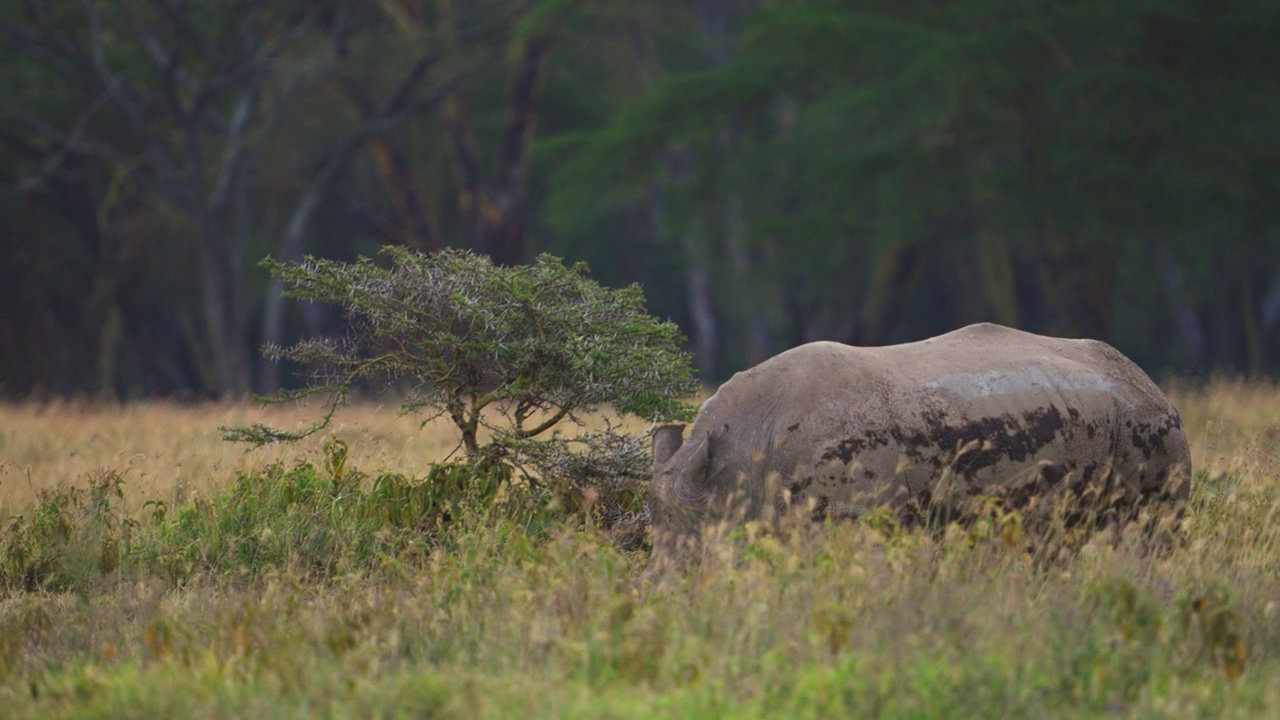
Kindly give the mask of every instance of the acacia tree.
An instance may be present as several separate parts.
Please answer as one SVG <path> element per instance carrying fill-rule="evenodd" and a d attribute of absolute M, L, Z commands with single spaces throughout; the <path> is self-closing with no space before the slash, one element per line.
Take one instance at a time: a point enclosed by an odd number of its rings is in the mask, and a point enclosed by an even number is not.
<path fill-rule="evenodd" d="M 648 456 L 638 448 L 644 438 L 627 438 L 612 430 L 568 436 L 559 432 L 566 422 L 580 425 L 579 414 L 607 404 L 619 413 L 655 421 L 690 420 L 693 408 L 683 400 L 696 391 L 688 355 L 679 348 L 683 339 L 677 326 L 646 314 L 639 286 L 611 290 L 592 281 L 584 264 L 565 266 L 559 259 L 543 254 L 528 266 L 500 267 L 487 257 L 451 248 L 430 255 L 389 245 L 381 253 L 389 268 L 367 258 L 354 263 L 309 258 L 298 264 L 265 263 L 284 282 L 291 297 L 341 306 L 349 316 L 345 335 L 309 339 L 288 348 L 266 348 L 270 357 L 300 362 L 312 368 L 306 387 L 278 395 L 277 402 L 321 394 L 328 397 L 328 412 L 303 432 L 286 432 L 261 425 L 224 429 L 226 439 L 256 443 L 295 440 L 321 430 L 356 387 L 380 387 L 405 393 L 404 412 L 427 410 L 428 417 L 447 416 L 457 429 L 468 460 L 486 467 L 531 463 L 543 478 L 550 474 L 572 484 L 591 478 L 623 483 L 645 476 Z"/>

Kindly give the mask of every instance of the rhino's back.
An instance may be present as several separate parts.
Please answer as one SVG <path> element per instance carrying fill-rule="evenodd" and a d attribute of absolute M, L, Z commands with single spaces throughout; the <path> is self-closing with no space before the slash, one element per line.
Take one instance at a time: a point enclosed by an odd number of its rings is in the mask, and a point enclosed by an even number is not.
<path fill-rule="evenodd" d="M 983 322 L 918 342 L 878 347 L 855 347 L 825 340 L 798 346 L 732 377 L 706 405 L 703 414 L 733 417 L 789 415 L 846 415 L 855 404 L 858 416 L 874 422 L 890 422 L 903 415 L 941 403 L 953 410 L 977 415 L 1027 409 L 1050 399 L 1069 400 L 1071 405 L 1121 405 L 1126 408 L 1151 405 L 1167 407 L 1167 401 L 1147 376 L 1123 355 L 1100 341 L 1051 338 Z"/>
<path fill-rule="evenodd" d="M 1135 493 L 1148 492 L 1176 470 L 1189 475 L 1189 457 L 1177 414 L 1151 380 L 1131 362 L 1104 342 L 1045 337 L 989 324 L 978 324 L 923 341 L 864 349 L 825 341 L 797 347 L 729 380 L 708 404 L 693 430 L 721 434 L 730 451 L 721 458 L 721 472 L 751 475 L 773 474 L 792 495 L 810 495 L 824 504 L 862 507 L 859 495 L 890 502 L 929 492 L 945 468 L 977 489 L 1002 483 L 1013 475 L 1049 465 L 1047 472 L 1086 481 L 1111 470 L 1128 477 Z"/>

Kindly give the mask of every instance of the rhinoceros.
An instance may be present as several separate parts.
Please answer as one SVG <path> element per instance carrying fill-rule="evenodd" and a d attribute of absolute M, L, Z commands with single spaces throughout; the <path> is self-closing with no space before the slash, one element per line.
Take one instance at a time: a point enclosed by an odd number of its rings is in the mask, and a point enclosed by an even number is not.
<path fill-rule="evenodd" d="M 958 509 L 966 498 L 999 497 L 1011 505 L 1052 494 L 1092 500 L 1101 515 L 1125 522 L 1149 503 L 1180 507 L 1189 495 L 1191 462 L 1188 443 L 1177 411 L 1142 369 L 1105 342 L 1047 337 L 983 322 L 923 341 L 883 347 L 857 347 L 824 341 L 798 346 L 734 376 L 703 404 L 685 442 L 682 425 L 659 426 L 653 433 L 654 469 L 651 497 L 655 564 L 680 552 L 684 543 L 697 542 L 706 528 L 769 516 L 786 509 L 815 518 L 855 518 L 881 505 L 912 517 L 931 517 L 941 509 Z"/>

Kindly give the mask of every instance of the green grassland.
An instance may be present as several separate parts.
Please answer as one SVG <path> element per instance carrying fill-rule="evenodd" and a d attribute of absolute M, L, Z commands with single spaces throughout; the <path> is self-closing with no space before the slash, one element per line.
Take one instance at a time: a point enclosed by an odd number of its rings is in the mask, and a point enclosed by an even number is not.
<path fill-rule="evenodd" d="M 257 419 L 256 411 L 227 406 L 132 405 L 121 408 L 19 405 L 0 408 L 0 711 L 6 717 L 1081 717 L 1280 717 L 1280 389 L 1268 384 L 1216 383 L 1170 389 L 1192 439 L 1196 476 L 1184 534 L 1174 545 L 1150 553 L 1138 532 L 1103 532 L 1081 546 L 1035 542 L 1017 532 L 1016 518 L 993 515 L 986 523 L 934 532 L 901 529 L 882 516 L 858 523 L 775 530 L 748 525 L 687 575 L 655 588 L 636 585 L 647 559 L 643 551 L 617 549 L 592 521 L 511 495 L 492 507 L 450 502 L 427 469 L 457 444 L 442 425 L 420 425 L 375 405 L 354 406 L 327 440 L 247 452 L 217 441 L 217 425 Z M 273 423 L 305 422 L 275 408 Z"/>

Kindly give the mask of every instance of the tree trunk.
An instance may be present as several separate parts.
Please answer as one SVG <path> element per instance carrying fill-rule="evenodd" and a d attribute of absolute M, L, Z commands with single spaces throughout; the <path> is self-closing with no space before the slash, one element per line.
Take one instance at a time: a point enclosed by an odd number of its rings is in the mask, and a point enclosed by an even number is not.
<path fill-rule="evenodd" d="M 734 193 L 729 198 L 725 212 L 725 248 L 730 267 L 733 272 L 733 283 L 738 307 L 744 315 L 743 320 L 746 326 L 746 351 L 748 364 L 753 366 L 771 357 L 766 309 L 762 306 L 769 302 L 770 291 L 752 282 L 750 262 L 743 244 L 743 211 L 741 195 Z"/>
<path fill-rule="evenodd" d="M 923 254 L 920 247 L 913 245 L 901 245 L 886 251 L 877 263 L 867 295 L 862 305 L 861 320 L 858 327 L 855 344 L 866 346 L 884 345 L 889 342 L 904 304 L 923 273 L 924 267 Z"/>
<path fill-rule="evenodd" d="M 200 280 L 201 305 L 204 324 L 204 336 L 212 362 L 214 388 L 219 397 L 230 399 L 244 398 L 250 390 L 247 343 L 242 322 L 238 322 L 235 306 L 239 301 L 238 279 L 225 260 L 226 255 L 220 252 L 211 237 L 213 229 L 206 226 L 196 229 L 196 243 Z"/>
<path fill-rule="evenodd" d="M 327 188 L 329 179 L 323 171 L 307 188 L 291 214 L 285 237 L 280 247 L 277 261 L 285 263 L 296 263 L 302 259 L 302 251 L 307 229 L 314 211 Z M 262 327 L 262 346 L 267 347 L 279 347 L 283 342 L 284 308 L 283 281 L 274 275 L 269 279 L 264 301 Z M 263 361 L 259 367 L 258 387 L 260 391 L 266 393 L 275 391 L 279 386 L 279 364 L 274 361 Z"/>
<path fill-rule="evenodd" d="M 1275 333 L 1280 322 L 1280 269 L 1277 269 L 1271 281 L 1265 294 L 1261 299 L 1260 318 L 1262 329 L 1267 333 Z"/>
<path fill-rule="evenodd" d="M 295 206 L 290 218 L 277 260 L 284 263 L 296 263 L 302 259 L 306 236 L 315 211 L 328 192 L 339 171 L 346 163 L 359 142 L 357 135 L 353 134 L 327 157 Z M 268 347 L 278 347 L 283 341 L 284 308 L 283 281 L 273 275 L 269 281 L 264 301 L 262 328 L 262 345 Z M 271 392 L 279 388 L 279 366 L 277 362 L 265 361 L 259 367 L 258 387 L 261 392 Z"/>
<path fill-rule="evenodd" d="M 1148 254 L 1151 258 L 1163 293 L 1173 315 L 1174 323 L 1183 346 L 1187 354 L 1189 365 L 1193 370 L 1202 367 L 1205 350 L 1205 333 L 1200 321 L 1188 300 L 1181 271 L 1166 244 L 1148 237 L 1144 243 Z"/>
<path fill-rule="evenodd" d="M 1242 311 L 1249 300 L 1248 294 L 1243 289 L 1246 284 L 1242 271 L 1242 260 L 1230 256 L 1229 251 L 1220 245 L 1215 251 L 1213 295 L 1207 324 L 1209 360 L 1213 366 L 1231 372 L 1240 372 L 1247 369 L 1249 362 L 1248 338 Z"/>
<path fill-rule="evenodd" d="M 486 182 L 483 176 L 474 134 L 464 98 L 455 90 L 442 103 L 442 124 L 449 144 L 460 215 L 472 250 L 489 256 L 499 265 L 522 264 L 527 258 L 526 162 L 529 143 L 534 132 L 538 98 L 547 61 L 555 42 L 550 34 L 535 34 L 523 40 L 512 56 L 507 72 L 506 113 L 492 179 Z M 447 0 L 437 0 L 442 25 L 451 28 L 454 22 L 452 4 Z"/>
<path fill-rule="evenodd" d="M 129 267 L 140 250 L 137 235 L 126 235 L 118 242 L 110 230 L 108 219 L 121 197 L 121 186 L 126 184 L 123 174 L 116 174 L 103 199 L 97 203 L 83 179 L 69 180 L 65 177 L 54 179 L 54 204 L 75 228 L 93 258 L 93 272 L 84 301 L 84 319 L 87 333 L 94 345 L 93 387 L 84 388 L 104 400 L 117 400 L 117 374 L 119 350 L 123 334 L 123 321 L 119 298 L 119 292 Z"/>
<path fill-rule="evenodd" d="M 705 261 L 701 256 L 700 241 L 691 231 L 682 234 L 682 248 L 686 265 L 686 282 L 696 361 L 700 375 L 705 378 L 713 377 L 716 370 L 717 354 L 719 346 L 718 325 L 711 290 L 710 274 Z"/>
<path fill-rule="evenodd" d="M 369 148 L 379 175 L 397 213 L 397 222 L 393 230 L 396 243 L 423 252 L 432 252 L 440 249 L 441 245 L 434 224 L 418 191 L 411 164 L 403 151 L 384 137 L 372 140 Z"/>
<path fill-rule="evenodd" d="M 117 400 L 118 396 L 116 384 L 119 350 L 122 337 L 122 315 L 118 305 L 112 304 L 103 310 L 105 317 L 99 334 L 98 351 L 96 362 L 97 370 L 97 396 L 103 400 Z"/>
<path fill-rule="evenodd" d="M 1027 260 L 1032 272 L 1023 279 L 1023 318 L 1031 330 L 1059 337 L 1080 337 L 1107 340 L 1110 334 L 1111 306 L 1118 253 L 1114 246 L 1083 247 L 1073 238 L 1061 235 L 1049 230 Z"/>

